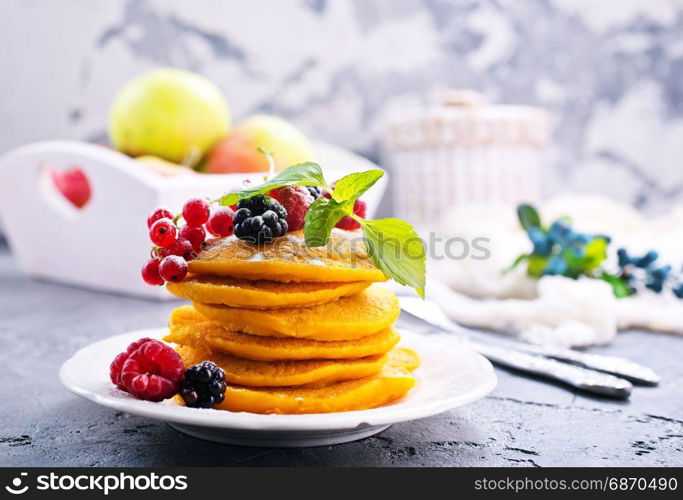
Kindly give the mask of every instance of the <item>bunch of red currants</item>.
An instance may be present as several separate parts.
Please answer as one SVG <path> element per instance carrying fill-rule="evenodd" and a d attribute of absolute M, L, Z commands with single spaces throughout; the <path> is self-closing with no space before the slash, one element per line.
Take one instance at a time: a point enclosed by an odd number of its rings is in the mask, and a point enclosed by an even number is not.
<path fill-rule="evenodd" d="M 150 239 L 154 245 L 151 254 L 151 258 L 142 266 L 142 278 L 148 285 L 161 285 L 165 282 L 180 282 L 185 278 L 188 272 L 188 263 L 205 243 L 207 232 L 218 237 L 225 237 L 233 234 L 233 210 L 228 207 L 219 207 L 212 209 L 210 204 L 206 199 L 194 198 L 187 201 L 183 207 L 181 215 L 175 216 L 168 210 L 161 208 L 154 210 L 147 219 Z M 177 224 L 182 217 L 186 224 L 181 227 Z"/>

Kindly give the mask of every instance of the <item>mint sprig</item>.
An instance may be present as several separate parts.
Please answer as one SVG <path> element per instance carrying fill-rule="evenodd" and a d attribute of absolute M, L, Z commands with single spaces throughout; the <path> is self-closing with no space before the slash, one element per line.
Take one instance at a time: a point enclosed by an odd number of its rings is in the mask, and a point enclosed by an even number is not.
<path fill-rule="evenodd" d="M 354 202 L 369 189 L 384 175 L 383 171 L 376 169 L 350 174 L 340 179 L 334 184 L 334 188 L 330 187 L 325 180 L 320 166 L 314 163 L 304 163 L 287 168 L 259 186 L 245 189 L 239 192 L 226 194 L 219 201 L 221 205 L 230 206 L 242 200 L 261 194 L 267 194 L 270 190 L 286 186 L 318 186 L 330 193 L 330 198 L 321 197 L 310 205 L 304 219 L 304 238 L 307 246 L 318 247 L 326 245 L 329 241 L 332 230 L 343 216 L 350 216 L 361 224 L 364 244 L 370 259 L 385 275 L 403 285 L 407 285 L 415 289 L 420 296 L 424 297 L 426 265 L 426 254 L 423 243 L 411 225 L 404 221 L 393 218 L 374 220 L 367 220 L 354 214 Z"/>
<path fill-rule="evenodd" d="M 409 223 L 395 218 L 389 218 L 377 220 L 367 220 L 353 214 L 354 202 L 380 179 L 384 173 L 380 170 L 371 170 L 363 172 L 349 174 L 336 182 L 330 199 L 321 198 L 310 206 L 305 218 L 304 234 L 306 245 L 311 246 L 322 246 L 328 243 L 332 229 L 343 216 L 350 216 L 361 224 L 364 243 L 371 261 L 390 278 L 403 285 L 407 285 L 415 289 L 420 296 L 424 297 L 426 265 L 426 255 L 422 241 Z"/>
<path fill-rule="evenodd" d="M 328 190 L 330 189 L 325 180 L 321 168 L 317 163 L 310 162 L 295 165 L 284 170 L 265 182 L 258 186 L 245 189 L 239 192 L 233 193 L 228 193 L 219 199 L 219 204 L 223 206 L 231 206 L 244 199 L 247 199 L 260 194 L 265 194 L 274 189 L 286 186 L 316 186 L 324 188 Z"/>
<path fill-rule="evenodd" d="M 354 202 L 380 179 L 385 173 L 380 170 L 374 169 L 368 171 L 350 174 L 338 180 L 330 191 L 331 199 L 325 198 L 320 198 L 310 206 L 305 217 L 304 234 L 306 245 L 314 247 L 319 246 L 324 246 L 329 240 L 330 233 L 340 219 L 345 215 L 356 217 L 353 212 Z M 361 224 L 364 219 L 358 218 Z"/>

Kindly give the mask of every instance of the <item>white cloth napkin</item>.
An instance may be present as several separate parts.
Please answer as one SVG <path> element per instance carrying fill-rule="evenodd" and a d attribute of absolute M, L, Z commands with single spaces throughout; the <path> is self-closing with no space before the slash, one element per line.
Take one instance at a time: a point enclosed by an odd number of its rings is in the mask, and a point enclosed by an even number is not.
<path fill-rule="evenodd" d="M 608 343 L 620 329 L 637 328 L 683 334 L 683 300 L 677 298 L 669 291 L 659 294 L 647 291 L 630 298 L 616 299 L 607 284 L 602 281 L 584 278 L 576 280 L 560 277 L 545 277 L 537 281 L 527 277 L 521 268 L 507 274 L 501 272 L 520 253 L 528 250 L 530 245 L 525 234 L 519 227 L 513 209 L 505 206 L 495 210 L 489 207 L 484 210 L 471 209 L 449 213 L 438 232 L 444 237 L 458 237 L 466 241 L 481 237 L 489 238 L 490 258 L 477 260 L 473 255 L 459 260 L 439 259 L 438 249 L 433 253 L 429 264 L 428 297 L 438 302 L 455 321 L 466 325 L 512 332 L 534 342 L 568 346 L 583 346 Z M 671 263 L 676 269 L 683 260 L 683 206 L 660 217 L 645 217 L 629 207 L 599 196 L 566 195 L 549 201 L 539 210 L 546 223 L 562 216 L 570 216 L 577 231 L 611 235 L 613 242 L 610 246 L 612 260 L 617 248 L 624 246 L 637 255 L 651 249 L 659 250 L 661 263 Z"/>

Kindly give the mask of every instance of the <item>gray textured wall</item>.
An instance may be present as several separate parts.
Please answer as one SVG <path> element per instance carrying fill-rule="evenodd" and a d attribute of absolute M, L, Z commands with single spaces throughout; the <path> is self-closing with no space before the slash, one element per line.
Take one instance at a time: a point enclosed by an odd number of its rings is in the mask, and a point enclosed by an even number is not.
<path fill-rule="evenodd" d="M 3 28 L 0 32 L 1 150 L 30 141 L 55 137 L 87 139 L 102 137 L 109 102 L 121 84 L 138 73 L 158 65 L 174 65 L 203 73 L 223 87 L 236 117 L 257 111 L 276 112 L 294 121 L 310 134 L 374 156 L 380 111 L 388 104 L 421 97 L 436 85 L 468 86 L 484 91 L 494 100 L 543 105 L 553 112 L 554 145 L 549 152 L 545 179 L 548 193 L 564 188 L 602 192 L 647 208 L 662 208 L 683 195 L 683 2 L 672 0 L 509 0 L 487 1 L 407 0 L 252 0 L 248 1 L 182 0 L 3 0 Z"/>

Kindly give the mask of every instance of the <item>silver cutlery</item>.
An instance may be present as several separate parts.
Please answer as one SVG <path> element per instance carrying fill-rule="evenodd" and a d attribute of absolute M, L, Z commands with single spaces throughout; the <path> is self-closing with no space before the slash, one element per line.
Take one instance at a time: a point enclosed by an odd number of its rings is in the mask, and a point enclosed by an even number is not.
<path fill-rule="evenodd" d="M 494 363 L 528 373 L 557 381 L 591 393 L 617 398 L 628 398 L 633 387 L 629 380 L 640 384 L 655 385 L 660 381 L 655 371 L 623 358 L 584 353 L 560 348 L 540 346 L 517 341 L 496 338 L 458 325 L 448 318 L 439 305 L 431 301 L 424 301 L 418 298 L 399 296 L 402 309 L 409 314 L 436 329 L 468 338 L 474 348 Z"/>

